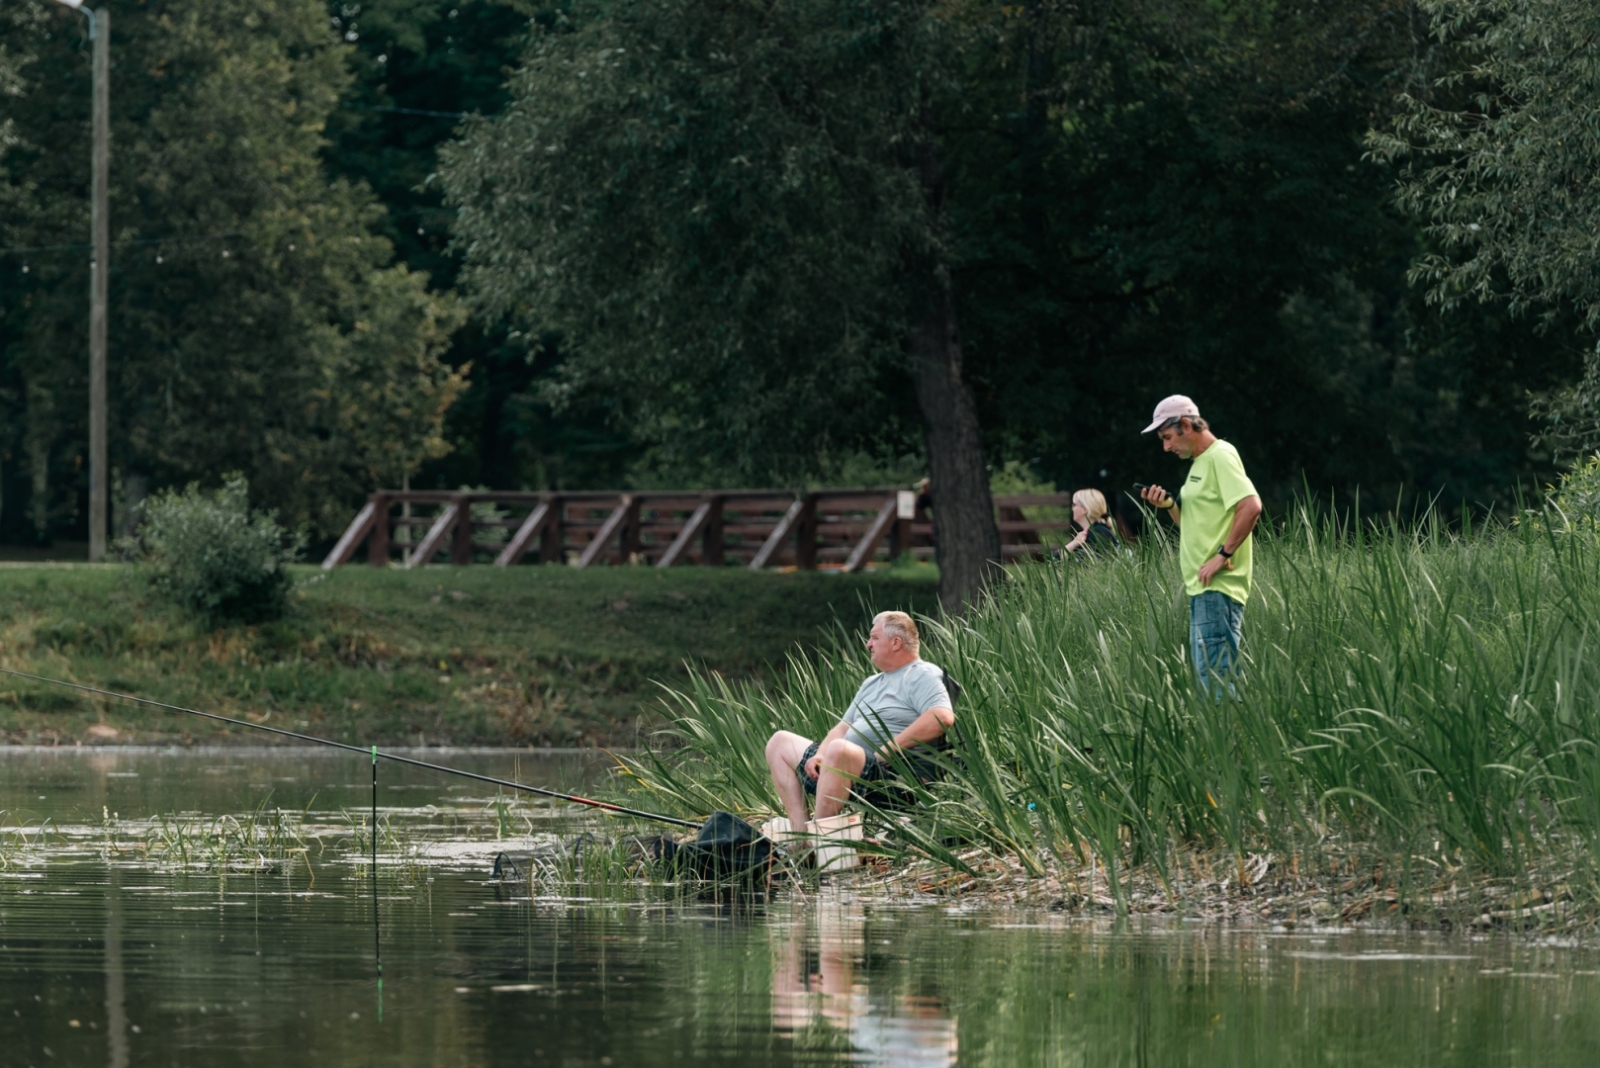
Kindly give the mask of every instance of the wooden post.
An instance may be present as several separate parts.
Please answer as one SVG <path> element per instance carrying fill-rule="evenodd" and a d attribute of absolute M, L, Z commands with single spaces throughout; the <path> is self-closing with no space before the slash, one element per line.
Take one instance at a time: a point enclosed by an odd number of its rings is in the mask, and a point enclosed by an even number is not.
<path fill-rule="evenodd" d="M 640 528 L 641 500 L 637 497 L 628 497 L 622 530 L 619 564 L 629 564 L 642 550 L 642 537 Z"/>
<path fill-rule="evenodd" d="M 1025 530 L 1001 531 L 1001 545 L 1037 545 L 1042 542 L 1036 530 Z M 1015 524 L 1026 523 L 1027 521 L 1021 506 L 1007 505 L 998 508 L 1000 522 Z"/>
<path fill-rule="evenodd" d="M 90 24 L 93 41 L 92 239 L 94 248 L 91 272 L 90 346 L 89 507 L 89 561 L 101 561 L 106 553 L 108 484 L 107 441 L 107 307 L 110 260 L 108 202 L 109 161 L 109 52 L 110 20 L 108 10 L 103 7 L 92 13 Z"/>
<path fill-rule="evenodd" d="M 802 498 L 802 509 L 796 524 L 796 559 L 797 567 L 802 570 L 817 570 L 817 495 L 812 493 L 806 493 Z"/>
<path fill-rule="evenodd" d="M 390 498 L 382 494 L 375 493 L 370 498 L 370 504 L 374 511 L 372 527 L 368 543 L 369 565 L 377 567 L 387 567 L 390 562 L 390 539 L 389 518 Z"/>
<path fill-rule="evenodd" d="M 470 565 L 472 561 L 472 530 L 471 503 L 465 495 L 459 495 L 454 498 L 454 505 L 457 509 L 457 517 L 455 525 L 450 562 L 454 565 Z"/>
<path fill-rule="evenodd" d="M 901 555 L 911 550 L 911 527 L 916 511 L 916 492 L 909 490 L 899 490 L 896 495 L 896 520 L 890 535 L 890 562 L 898 559 Z"/>
<path fill-rule="evenodd" d="M 405 495 L 402 499 L 401 512 L 401 522 L 396 528 L 394 540 L 401 544 L 402 552 L 402 563 L 409 562 L 410 549 L 414 539 L 409 521 L 412 517 L 412 503 L 409 496 L 410 488 L 408 472 L 402 476 L 402 490 Z"/>
<path fill-rule="evenodd" d="M 543 528 L 539 551 L 541 564 L 565 564 L 564 537 L 566 502 L 560 495 L 553 495 L 546 500 L 552 513 Z"/>
<path fill-rule="evenodd" d="M 704 536 L 702 554 L 702 564 L 706 566 L 722 566 L 725 561 L 725 547 L 724 516 L 725 498 L 719 495 L 712 495 L 707 501 L 709 508 L 704 525 Z"/>

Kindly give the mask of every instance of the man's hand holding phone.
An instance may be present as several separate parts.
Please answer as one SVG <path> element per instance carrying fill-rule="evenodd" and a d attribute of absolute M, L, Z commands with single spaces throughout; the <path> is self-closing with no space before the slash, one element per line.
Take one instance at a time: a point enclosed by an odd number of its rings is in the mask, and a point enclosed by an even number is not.
<path fill-rule="evenodd" d="M 1148 485 L 1137 482 L 1133 484 L 1134 488 L 1140 492 L 1141 499 L 1154 507 L 1161 509 L 1170 509 L 1175 503 L 1168 492 L 1162 487 L 1158 485 Z"/>

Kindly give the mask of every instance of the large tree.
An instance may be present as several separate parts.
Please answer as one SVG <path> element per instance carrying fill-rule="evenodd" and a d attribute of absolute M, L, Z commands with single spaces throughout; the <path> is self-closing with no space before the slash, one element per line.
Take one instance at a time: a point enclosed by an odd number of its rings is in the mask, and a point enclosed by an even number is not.
<path fill-rule="evenodd" d="M 113 5 L 110 331 L 111 457 L 124 501 L 146 488 L 239 470 L 250 478 L 255 498 L 319 533 L 336 531 L 375 481 L 392 481 L 443 447 L 439 421 L 460 384 L 437 358 L 459 316 L 448 297 L 428 293 L 425 276 L 392 264 L 391 244 L 376 231 L 383 211 L 365 188 L 328 177 L 321 159 L 326 121 L 349 82 L 345 50 L 317 0 L 150 0 Z M 32 526 L 44 537 L 72 518 L 81 490 L 84 437 L 84 303 L 87 290 L 88 54 L 80 17 L 56 5 L 32 3 L 37 32 L 27 86 L 2 102 L 17 142 L 7 155 L 9 186 L 35 198 L 15 237 L 33 253 L 7 256 L 0 298 L 0 375 L 9 389 L 11 446 L 28 460 Z"/>
<path fill-rule="evenodd" d="M 1395 96 L 1435 59 L 1414 6 L 1404 0 L 1283 0 L 1273 3 L 1196 4 L 1185 0 L 1124 0 L 1107 4 L 1043 1 L 1015 6 L 982 48 L 967 49 L 966 109 L 947 138 L 957 287 L 969 370 L 992 455 L 1025 460 L 1059 485 L 1119 490 L 1134 480 L 1163 481 L 1169 460 L 1139 433 L 1160 395 L 1185 391 L 1241 451 L 1274 512 L 1305 487 L 1386 506 L 1438 496 L 1452 504 L 1512 502 L 1518 481 L 1548 470 L 1529 447 L 1524 391 L 1544 389 L 1576 367 L 1575 353 L 1492 305 L 1463 304 L 1442 316 L 1407 285 L 1405 271 L 1428 240 L 1393 204 L 1394 166 L 1366 157 L 1365 133 L 1393 113 Z"/>
<path fill-rule="evenodd" d="M 613 392 L 654 443 L 756 478 L 801 479 L 829 451 L 873 442 L 894 430 L 899 397 L 914 394 L 933 483 L 943 602 L 958 611 L 981 592 L 1000 556 L 975 405 L 964 371 L 949 264 L 946 192 L 938 132 L 953 24 L 917 0 L 805 3 L 698 3 L 691 0 L 582 0 L 548 27 L 536 27 L 511 84 L 511 103 L 502 115 L 469 123 L 462 142 L 444 154 L 440 181 L 459 210 L 457 241 L 467 260 L 463 278 L 487 315 L 513 317 L 535 338 L 557 333 L 569 355 L 563 385 Z"/>

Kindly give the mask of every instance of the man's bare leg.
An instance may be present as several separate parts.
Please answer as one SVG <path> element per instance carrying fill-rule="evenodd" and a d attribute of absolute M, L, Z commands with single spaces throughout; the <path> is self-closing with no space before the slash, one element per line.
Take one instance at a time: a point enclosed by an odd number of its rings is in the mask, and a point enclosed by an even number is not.
<path fill-rule="evenodd" d="M 792 732 L 779 730 L 772 735 L 766 747 L 766 756 L 772 780 L 792 826 L 796 832 L 804 833 L 808 820 L 805 791 L 795 770 L 806 750 L 811 744 L 810 740 Z"/>
<path fill-rule="evenodd" d="M 867 754 L 860 746 L 843 738 L 824 743 L 819 755 L 822 759 L 822 767 L 818 777 L 815 815 L 818 820 L 839 814 L 849 797 L 852 788 L 865 767 Z"/>

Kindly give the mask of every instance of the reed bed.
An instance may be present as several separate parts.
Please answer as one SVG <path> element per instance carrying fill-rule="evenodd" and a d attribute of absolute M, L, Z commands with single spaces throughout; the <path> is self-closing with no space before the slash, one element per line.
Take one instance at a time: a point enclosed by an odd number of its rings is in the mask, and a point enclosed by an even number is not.
<path fill-rule="evenodd" d="M 1430 519 L 1410 528 L 1334 520 L 1305 507 L 1278 530 L 1260 534 L 1237 697 L 1211 701 L 1197 690 L 1187 658 L 1187 606 L 1171 540 L 1151 539 L 1123 558 L 1019 565 L 985 608 L 964 622 L 927 622 L 923 654 L 962 681 L 957 740 L 943 779 L 918 792 L 909 823 L 882 812 L 884 852 L 903 859 L 882 877 L 915 867 L 914 886 L 973 885 L 1091 906 L 1250 911 L 1272 885 L 1320 896 L 1339 919 L 1394 912 L 1420 922 L 1527 916 L 1542 927 L 1594 925 L 1600 900 L 1600 534 L 1551 521 L 1455 532 Z M 666 697 L 670 724 L 659 746 L 625 763 L 633 791 L 686 813 L 729 807 L 753 816 L 779 811 L 762 755 L 765 739 L 779 725 L 820 737 L 836 720 L 871 667 L 856 635 L 842 632 L 820 654 L 796 657 L 774 682 L 736 685 L 706 673 Z"/>

